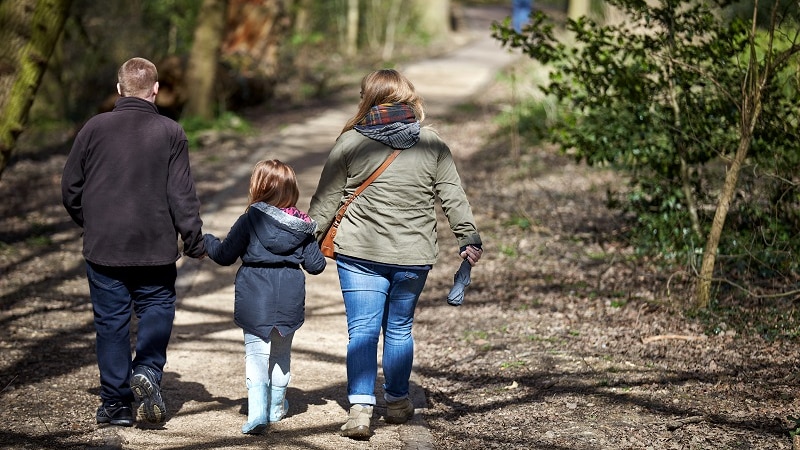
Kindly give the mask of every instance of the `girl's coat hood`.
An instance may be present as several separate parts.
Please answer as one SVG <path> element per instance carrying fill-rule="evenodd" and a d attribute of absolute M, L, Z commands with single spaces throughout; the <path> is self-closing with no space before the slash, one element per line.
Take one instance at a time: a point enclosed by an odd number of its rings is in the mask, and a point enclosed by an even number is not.
<path fill-rule="evenodd" d="M 262 246 L 270 252 L 277 255 L 291 253 L 309 236 L 313 236 L 316 229 L 316 222 L 312 220 L 308 222 L 299 217 L 290 214 L 281 209 L 262 202 L 252 204 L 248 211 L 248 218 L 257 237 Z"/>

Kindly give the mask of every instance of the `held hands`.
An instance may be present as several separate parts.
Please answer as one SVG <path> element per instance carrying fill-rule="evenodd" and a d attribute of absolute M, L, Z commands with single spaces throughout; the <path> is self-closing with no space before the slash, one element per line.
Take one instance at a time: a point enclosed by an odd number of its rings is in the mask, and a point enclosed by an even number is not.
<path fill-rule="evenodd" d="M 471 266 L 475 266 L 481 257 L 483 252 L 483 250 L 479 248 L 470 245 L 466 247 L 465 251 L 461 252 L 460 256 L 468 261 Z"/>

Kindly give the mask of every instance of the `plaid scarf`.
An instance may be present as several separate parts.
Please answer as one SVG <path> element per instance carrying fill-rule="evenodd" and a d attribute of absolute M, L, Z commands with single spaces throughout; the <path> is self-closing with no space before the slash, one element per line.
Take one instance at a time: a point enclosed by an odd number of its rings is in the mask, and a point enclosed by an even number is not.
<path fill-rule="evenodd" d="M 354 129 L 363 135 L 393 148 L 400 149 L 406 149 L 415 145 L 420 140 L 420 124 L 415 117 L 413 109 L 406 104 L 396 103 L 383 104 L 372 107 L 365 117 L 359 124 L 355 125 Z"/>
<path fill-rule="evenodd" d="M 416 121 L 416 117 L 412 108 L 406 104 L 400 103 L 390 103 L 373 106 L 366 115 L 358 124 L 364 126 L 387 125 L 398 122 L 403 123 L 412 123 Z"/>

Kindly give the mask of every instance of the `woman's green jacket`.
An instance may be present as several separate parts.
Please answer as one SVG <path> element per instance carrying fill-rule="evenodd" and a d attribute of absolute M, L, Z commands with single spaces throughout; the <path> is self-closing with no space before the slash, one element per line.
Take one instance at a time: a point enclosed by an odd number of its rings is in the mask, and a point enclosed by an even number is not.
<path fill-rule="evenodd" d="M 385 171 L 354 201 L 350 204 L 338 229 L 335 241 L 336 253 L 381 263 L 405 265 L 430 265 L 436 263 L 438 252 L 436 198 L 440 200 L 442 210 L 457 241 L 458 248 L 452 249 L 455 255 L 463 246 L 481 243 L 471 209 L 449 148 L 432 129 L 422 128 L 419 142 L 410 148 L 404 149 Z M 339 207 L 374 170 L 380 166 L 393 149 L 350 129 L 338 138 L 323 168 L 318 186 L 311 200 L 309 215 L 318 222 L 317 239 L 321 241 L 322 235 L 332 222 Z"/>

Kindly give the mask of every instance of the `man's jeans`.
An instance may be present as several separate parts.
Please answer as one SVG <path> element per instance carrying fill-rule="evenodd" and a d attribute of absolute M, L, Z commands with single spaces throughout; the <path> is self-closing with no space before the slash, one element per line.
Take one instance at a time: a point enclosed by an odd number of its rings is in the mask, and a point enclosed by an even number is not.
<path fill-rule="evenodd" d="M 377 347 L 382 327 L 384 340 L 383 363 L 385 400 L 394 401 L 408 397 L 409 380 L 413 362 L 414 344 L 412 334 L 412 325 L 417 301 L 426 281 L 428 270 L 411 270 L 360 261 L 356 262 L 337 259 L 337 267 L 347 315 L 349 341 L 347 349 L 348 398 L 351 404 L 375 404 L 374 388 L 377 375 Z"/>
<path fill-rule="evenodd" d="M 248 388 L 257 384 L 266 384 L 278 387 L 287 387 L 290 381 L 290 370 L 291 348 L 294 332 L 286 336 L 281 336 L 276 327 L 270 332 L 270 341 L 265 341 L 257 336 L 244 332 L 246 384 Z"/>
<path fill-rule="evenodd" d="M 133 367 L 142 365 L 153 368 L 160 380 L 166 360 L 166 351 L 173 325 L 176 296 L 175 283 L 177 275 L 176 265 L 129 267 L 112 267 L 97 265 L 87 261 L 87 275 L 93 307 L 96 336 L 96 348 L 101 386 L 100 397 L 106 403 L 119 401 L 130 402 L 134 399 L 129 384 Z M 130 326 L 133 312 L 138 317 L 138 327 L 135 350 L 135 357 L 132 362 L 130 335 Z"/>

